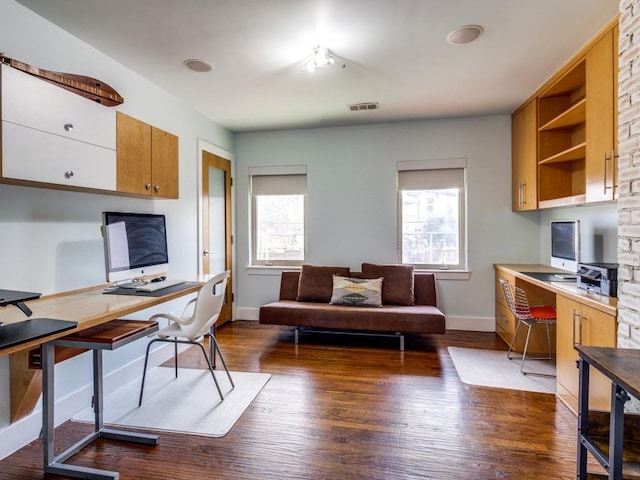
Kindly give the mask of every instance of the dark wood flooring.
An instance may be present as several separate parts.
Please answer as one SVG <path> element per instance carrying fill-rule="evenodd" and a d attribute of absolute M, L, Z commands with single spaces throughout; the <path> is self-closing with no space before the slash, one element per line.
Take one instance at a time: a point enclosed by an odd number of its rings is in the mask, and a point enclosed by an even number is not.
<path fill-rule="evenodd" d="M 240 321 L 219 328 L 218 338 L 231 370 L 269 372 L 273 376 L 228 435 L 217 438 L 162 433 L 160 446 L 147 447 L 99 439 L 67 462 L 75 464 L 120 471 L 120 480 L 198 479 L 567 479 L 575 478 L 576 417 L 552 395 L 470 386 L 460 382 L 446 348 L 453 346 L 507 350 L 505 344 L 493 333 L 461 332 L 450 331 L 443 335 L 407 337 L 406 351 L 400 353 L 396 339 L 333 335 L 301 334 L 301 344 L 295 347 L 291 328 L 260 326 L 256 322 Z M 0 479 L 27 480 L 50 478 L 43 475 L 41 443 L 36 441 L 0 462 Z M 56 429 L 56 449 L 64 449 L 89 432 L 92 427 L 68 421 Z M 193 348 L 181 355 L 181 367 L 205 368 L 200 352 Z"/>

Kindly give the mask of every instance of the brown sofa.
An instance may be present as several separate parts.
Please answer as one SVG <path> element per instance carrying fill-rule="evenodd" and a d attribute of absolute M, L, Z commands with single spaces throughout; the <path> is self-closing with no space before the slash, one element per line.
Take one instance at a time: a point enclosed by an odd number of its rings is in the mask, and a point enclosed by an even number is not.
<path fill-rule="evenodd" d="M 409 279 L 413 281 L 413 285 L 409 285 L 407 294 L 391 288 L 403 283 L 394 281 L 394 274 L 397 270 L 385 270 L 382 297 L 382 306 L 349 306 L 328 304 L 332 294 L 327 292 L 332 267 L 318 267 L 325 269 L 323 276 L 317 276 L 303 284 L 302 279 L 306 273 L 303 265 L 303 272 L 282 272 L 279 300 L 260 307 L 259 323 L 296 326 L 295 337 L 296 345 L 298 341 L 300 328 L 312 330 L 326 330 L 347 333 L 371 333 L 397 336 L 400 340 L 400 349 L 404 350 L 404 333 L 433 334 L 443 334 L 445 330 L 445 316 L 437 307 L 436 300 L 435 277 L 430 273 L 415 273 L 411 270 Z M 350 277 L 361 278 L 371 278 L 371 272 L 363 273 L 340 270 L 332 269 L 342 276 L 347 272 Z M 311 294 L 307 288 L 306 297 L 303 291 L 305 286 L 311 286 L 318 294 Z M 391 302 L 404 304 L 388 304 L 386 298 Z M 372 273 L 381 273 L 379 269 Z"/>

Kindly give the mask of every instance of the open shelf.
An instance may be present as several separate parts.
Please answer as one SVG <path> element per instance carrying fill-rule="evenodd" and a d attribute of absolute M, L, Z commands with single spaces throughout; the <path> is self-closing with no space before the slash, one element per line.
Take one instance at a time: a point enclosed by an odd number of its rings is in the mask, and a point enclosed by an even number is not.
<path fill-rule="evenodd" d="M 561 152 L 546 158 L 540 160 L 539 164 L 541 165 L 555 163 L 576 161 L 585 158 L 586 154 L 586 142 L 582 142 Z"/>
<path fill-rule="evenodd" d="M 545 131 L 570 128 L 583 124 L 586 120 L 586 98 L 582 97 L 581 99 L 539 128 L 541 132 Z"/>

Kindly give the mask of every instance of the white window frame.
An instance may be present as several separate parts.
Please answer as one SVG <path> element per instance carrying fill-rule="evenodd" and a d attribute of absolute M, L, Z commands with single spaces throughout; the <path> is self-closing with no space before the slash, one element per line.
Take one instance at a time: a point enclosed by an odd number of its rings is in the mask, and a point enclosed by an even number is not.
<path fill-rule="evenodd" d="M 303 193 L 303 209 L 304 221 L 303 234 L 304 238 L 303 247 L 303 259 L 299 260 L 258 260 L 257 255 L 257 229 L 256 224 L 257 220 L 256 215 L 257 210 L 256 201 L 256 196 L 253 191 L 253 177 L 260 176 L 289 176 L 294 175 L 306 177 L 307 171 L 306 165 L 294 165 L 290 166 L 271 166 L 249 167 L 248 171 L 249 175 L 249 187 L 250 225 L 250 262 L 251 266 L 262 267 L 294 267 L 302 265 L 306 261 L 307 255 L 307 220 L 306 197 L 306 178 L 305 181 L 305 188 Z"/>
<path fill-rule="evenodd" d="M 468 249 L 467 238 L 467 224 L 466 220 L 467 214 L 467 181 L 466 177 L 467 163 L 466 158 L 456 158 L 452 159 L 421 160 L 413 161 L 397 161 L 397 172 L 398 186 L 397 190 L 398 214 L 397 232 L 398 236 L 398 261 L 403 262 L 403 230 L 402 191 L 422 189 L 415 185 L 403 190 L 400 179 L 402 172 L 421 171 L 420 175 L 429 171 L 457 169 L 462 170 L 462 185 L 459 189 L 458 205 L 459 225 L 458 233 L 459 251 L 459 262 L 455 264 L 413 264 L 416 269 L 425 270 L 440 270 L 467 271 L 467 260 Z M 437 187 L 426 186 L 423 190 L 437 190 Z M 452 186 L 453 189 L 459 186 Z M 443 184 L 442 189 L 446 188 Z"/>

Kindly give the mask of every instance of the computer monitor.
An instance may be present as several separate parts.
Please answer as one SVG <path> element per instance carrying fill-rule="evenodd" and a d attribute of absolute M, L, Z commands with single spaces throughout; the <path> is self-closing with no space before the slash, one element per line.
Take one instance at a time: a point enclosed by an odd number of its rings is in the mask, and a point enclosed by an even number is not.
<path fill-rule="evenodd" d="M 111 212 L 103 212 L 102 217 L 105 255 L 106 275 L 108 282 L 116 282 L 128 280 L 144 276 L 153 276 L 167 273 L 169 268 L 165 216 L 158 214 Z"/>
<path fill-rule="evenodd" d="M 568 220 L 566 221 L 550 221 L 550 228 L 551 250 L 551 266 L 576 273 L 580 259 L 580 225 L 578 220 Z"/>

